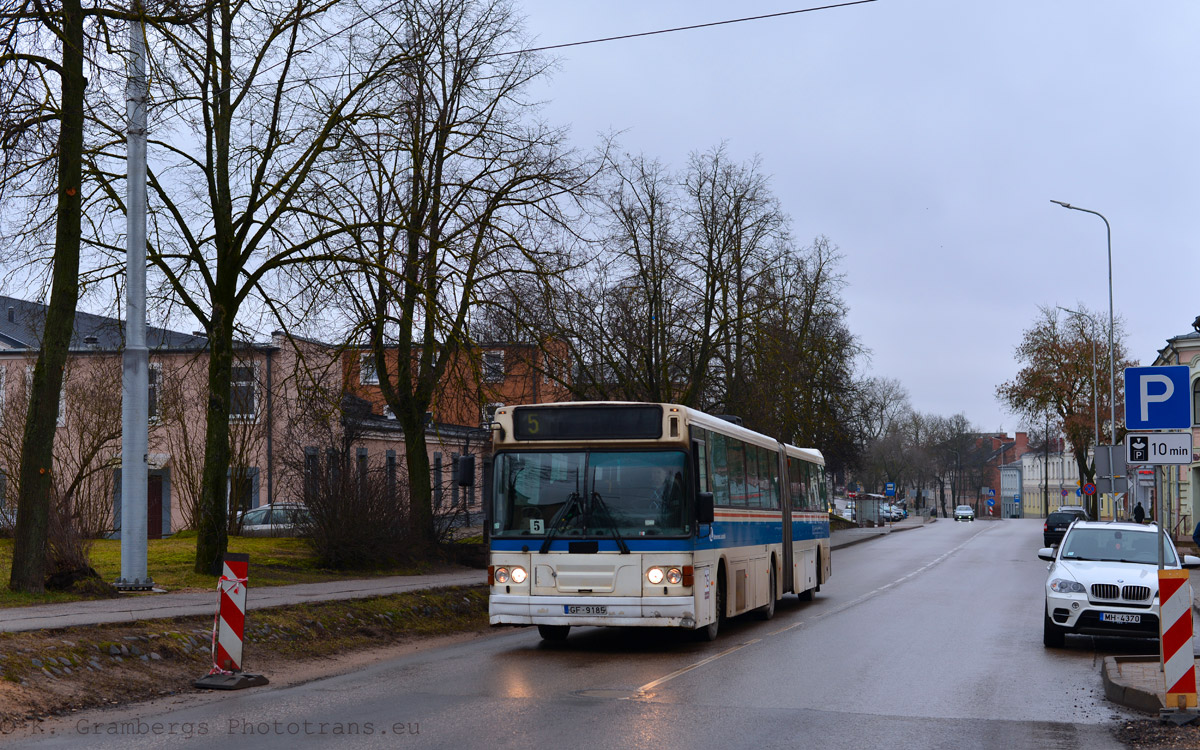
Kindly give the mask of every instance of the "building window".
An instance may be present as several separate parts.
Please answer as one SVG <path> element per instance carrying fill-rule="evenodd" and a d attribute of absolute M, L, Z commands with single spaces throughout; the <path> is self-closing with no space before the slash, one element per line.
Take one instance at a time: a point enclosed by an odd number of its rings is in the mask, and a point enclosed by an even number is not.
<path fill-rule="evenodd" d="M 149 420 L 156 423 L 161 417 L 159 409 L 159 397 L 161 385 L 162 371 L 161 363 L 150 363 L 148 371 L 148 399 L 147 403 Z"/>
<path fill-rule="evenodd" d="M 378 385 L 379 379 L 375 364 L 374 352 L 369 352 L 360 354 L 360 371 L 359 376 L 360 384 L 367 385 Z"/>
<path fill-rule="evenodd" d="M 319 453 L 316 447 L 305 447 L 304 452 L 304 498 L 306 503 L 311 504 L 315 502 L 319 494 L 321 477 Z"/>
<path fill-rule="evenodd" d="M 484 382 L 493 383 L 503 382 L 504 378 L 504 352 L 500 350 L 484 351 L 483 358 L 483 378 Z"/>
<path fill-rule="evenodd" d="M 1193 423 L 1196 425 L 1200 425 L 1200 379 L 1198 379 L 1193 382 L 1192 388 L 1193 392 Z M 0 371 L 0 386 L 2 383 L 2 371 Z"/>
<path fill-rule="evenodd" d="M 495 414 L 498 409 L 504 407 L 503 403 L 496 402 L 486 404 L 482 410 L 482 426 L 485 428 L 490 428 L 490 425 L 495 421 Z"/>
<path fill-rule="evenodd" d="M 256 392 L 255 365 L 236 365 L 232 367 L 230 406 L 230 418 L 252 420 L 256 417 Z"/>

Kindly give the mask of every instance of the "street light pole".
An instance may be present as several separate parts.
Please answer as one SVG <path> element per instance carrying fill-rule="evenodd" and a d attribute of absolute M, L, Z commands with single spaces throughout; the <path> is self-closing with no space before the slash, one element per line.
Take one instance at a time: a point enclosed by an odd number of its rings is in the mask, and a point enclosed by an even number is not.
<path fill-rule="evenodd" d="M 1051 199 L 1051 202 L 1059 205 L 1065 208 L 1093 214 L 1098 216 L 1104 221 L 1106 228 L 1108 248 L 1108 274 L 1110 321 L 1109 332 L 1110 380 L 1111 439 L 1108 446 L 1110 474 L 1110 488 L 1114 498 L 1114 512 L 1116 495 L 1115 480 L 1115 470 L 1113 464 L 1113 445 L 1116 433 L 1115 388 L 1114 314 L 1112 272 L 1111 227 L 1107 219 L 1099 212 L 1075 206 L 1065 202 Z"/>

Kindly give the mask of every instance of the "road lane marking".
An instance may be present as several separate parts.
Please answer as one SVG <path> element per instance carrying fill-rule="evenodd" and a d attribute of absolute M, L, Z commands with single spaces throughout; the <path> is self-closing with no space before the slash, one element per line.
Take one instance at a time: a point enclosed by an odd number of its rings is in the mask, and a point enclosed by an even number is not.
<path fill-rule="evenodd" d="M 646 684 L 635 690 L 632 695 L 621 700 L 635 700 L 644 699 L 646 692 L 682 675 L 699 668 L 737 651 L 760 642 L 766 638 L 781 634 L 802 626 L 810 621 L 804 620 L 769 633 L 762 638 L 757 638 L 743 643 L 684 667 Z M 978 532 L 959 545 L 949 550 L 924 566 L 832 610 L 817 615 L 812 621 L 816 621 L 843 612 L 909 580 L 941 563 L 964 547 L 988 529 Z"/>
<path fill-rule="evenodd" d="M 762 638 L 756 638 L 733 647 L 719 653 L 687 666 L 644 685 L 637 689 L 633 695 L 625 700 L 645 697 L 643 693 L 679 676 L 753 644 L 760 642 Z"/>

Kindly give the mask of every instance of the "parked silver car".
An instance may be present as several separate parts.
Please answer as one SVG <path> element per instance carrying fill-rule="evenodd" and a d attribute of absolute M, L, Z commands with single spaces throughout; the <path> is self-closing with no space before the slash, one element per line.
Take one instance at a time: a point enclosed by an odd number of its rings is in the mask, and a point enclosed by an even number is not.
<path fill-rule="evenodd" d="M 298 536 L 310 520 L 309 510 L 303 505 L 296 503 L 272 503 L 248 510 L 238 515 L 242 536 Z"/>
<path fill-rule="evenodd" d="M 975 513 L 971 505 L 960 505 L 955 508 L 954 515 L 954 519 L 956 522 L 963 521 L 973 522 Z"/>

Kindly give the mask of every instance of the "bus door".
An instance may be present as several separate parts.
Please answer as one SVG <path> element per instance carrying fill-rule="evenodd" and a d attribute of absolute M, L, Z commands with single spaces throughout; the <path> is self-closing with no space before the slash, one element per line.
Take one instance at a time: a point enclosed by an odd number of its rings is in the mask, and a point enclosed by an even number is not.
<path fill-rule="evenodd" d="M 787 592 L 794 591 L 793 536 L 791 488 L 789 478 L 788 456 L 782 443 L 778 443 L 779 469 L 779 491 L 781 503 L 783 524 L 782 543 L 782 591 Z"/>

